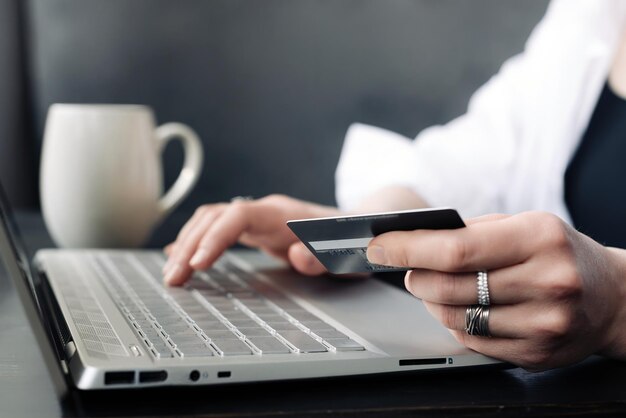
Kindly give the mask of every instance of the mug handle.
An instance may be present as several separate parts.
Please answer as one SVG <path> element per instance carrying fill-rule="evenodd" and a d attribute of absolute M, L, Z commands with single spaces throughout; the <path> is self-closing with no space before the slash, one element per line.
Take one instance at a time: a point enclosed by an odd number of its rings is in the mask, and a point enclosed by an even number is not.
<path fill-rule="evenodd" d="M 156 138 L 159 145 L 159 150 L 162 152 L 168 142 L 174 139 L 181 140 L 184 150 L 184 165 L 176 181 L 158 202 L 158 209 L 161 218 L 170 213 L 189 193 L 199 178 L 202 169 L 203 157 L 203 150 L 201 142 L 197 134 L 189 126 L 179 123 L 167 123 L 158 127 L 155 132 Z"/>

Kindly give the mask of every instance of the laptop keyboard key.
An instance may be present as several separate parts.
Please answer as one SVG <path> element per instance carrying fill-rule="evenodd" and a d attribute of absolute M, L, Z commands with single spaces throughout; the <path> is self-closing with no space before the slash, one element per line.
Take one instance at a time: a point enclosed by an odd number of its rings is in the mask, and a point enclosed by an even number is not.
<path fill-rule="evenodd" d="M 260 316 L 264 314 L 274 315 L 278 313 L 272 308 L 263 300 L 242 300 L 241 302 L 249 309 L 253 311 Z"/>
<path fill-rule="evenodd" d="M 174 358 L 175 356 L 172 352 L 168 350 L 157 351 L 158 357 L 159 358 L 163 359 L 168 358 Z"/>
<path fill-rule="evenodd" d="M 201 353 L 206 352 L 213 353 L 207 344 L 202 343 L 199 339 L 197 342 L 183 343 L 175 345 L 183 354 L 192 353 Z"/>
<path fill-rule="evenodd" d="M 152 339 L 153 340 L 150 340 L 153 346 L 159 351 L 167 350 L 169 349 L 169 345 L 162 340 L 160 339 L 156 340 Z"/>
<path fill-rule="evenodd" d="M 279 334 L 302 352 L 306 353 L 321 352 L 325 352 L 328 350 L 322 344 L 315 340 L 307 334 L 301 331 L 285 331 L 279 333 Z"/>
<path fill-rule="evenodd" d="M 262 354 L 287 354 L 291 351 L 283 344 L 278 340 L 270 336 L 271 337 L 252 337 L 248 338 L 249 341 L 261 350 Z"/>
<path fill-rule="evenodd" d="M 249 328 L 260 328 L 260 325 L 256 322 L 250 319 L 239 319 L 237 320 L 230 320 L 231 324 L 233 324 L 235 327 L 244 329 Z"/>
<path fill-rule="evenodd" d="M 258 295 L 255 293 L 248 290 L 244 290 L 240 292 L 233 293 L 233 296 L 240 300 L 244 302 L 251 301 L 260 300 Z"/>
<path fill-rule="evenodd" d="M 322 321 L 302 321 L 301 324 L 315 333 L 316 331 L 327 330 L 334 330 L 334 328 L 328 324 Z"/>
<path fill-rule="evenodd" d="M 184 358 L 185 357 L 189 358 L 196 357 L 209 357 L 214 356 L 213 352 L 210 350 L 206 350 L 208 351 L 188 352 L 182 352 Z"/>
<path fill-rule="evenodd" d="M 186 324 L 186 321 L 181 317 L 177 315 L 176 317 L 159 317 L 157 316 L 159 324 L 163 327 L 170 325 L 175 325 Z"/>
<path fill-rule="evenodd" d="M 236 320 L 250 320 L 250 317 L 246 314 L 240 311 L 221 311 L 222 315 L 226 317 L 230 322 L 232 322 Z"/>
<path fill-rule="evenodd" d="M 198 344 L 203 342 L 203 341 L 199 336 L 194 334 L 194 335 L 175 336 L 171 338 L 177 346 L 194 344 Z"/>
<path fill-rule="evenodd" d="M 269 314 L 264 314 L 255 312 L 256 315 L 262 320 L 268 323 L 287 323 L 288 321 L 287 319 L 279 315 L 275 312 L 273 312 Z"/>
<path fill-rule="evenodd" d="M 299 309 L 301 310 L 293 310 L 287 311 L 285 312 L 294 318 L 298 321 L 302 322 L 309 321 L 320 321 L 320 319 L 316 316 L 312 314 L 307 311 L 303 310 Z"/>
<path fill-rule="evenodd" d="M 237 337 L 232 331 L 228 330 L 220 330 L 216 331 L 210 330 L 205 330 L 205 334 L 211 339 L 228 339 L 237 338 Z"/>
<path fill-rule="evenodd" d="M 196 321 L 196 325 L 200 328 L 205 331 L 212 330 L 226 330 L 228 329 L 225 324 L 222 323 L 218 321 L 214 321 L 200 320 L 201 321 Z"/>
<path fill-rule="evenodd" d="M 184 323 L 178 323 L 180 324 L 176 324 L 163 326 L 163 328 L 168 334 L 173 335 L 181 333 L 185 333 L 187 331 L 193 331 L 189 326 L 188 324 Z"/>
<path fill-rule="evenodd" d="M 265 329 L 261 328 L 248 328 L 246 329 L 241 329 L 240 332 L 247 337 L 271 337 L 273 338 L 269 332 Z"/>
<path fill-rule="evenodd" d="M 211 314 L 210 313 L 205 307 L 200 306 L 186 307 L 185 305 L 184 310 L 186 314 L 192 317 L 206 317 Z"/>
<path fill-rule="evenodd" d="M 278 332 L 282 334 L 283 331 L 296 331 L 302 333 L 302 332 L 298 327 L 293 324 L 287 322 L 283 323 L 279 323 L 269 322 L 268 325 L 272 328 Z"/>
<path fill-rule="evenodd" d="M 252 351 L 249 346 L 242 341 L 238 339 L 212 339 L 212 344 L 218 348 L 222 352 L 224 356 L 237 355 L 251 355 Z"/>
<path fill-rule="evenodd" d="M 335 339 L 331 338 L 329 339 L 325 339 L 326 342 L 335 347 L 337 351 L 362 351 L 366 349 L 363 346 L 353 340 L 346 338 L 339 338 Z"/>
<path fill-rule="evenodd" d="M 179 338 L 193 337 L 197 337 L 198 334 L 192 329 L 187 329 L 187 330 L 175 332 L 172 332 L 168 330 L 168 333 L 172 339 L 176 340 Z"/>
<path fill-rule="evenodd" d="M 159 340 L 161 339 L 160 335 L 157 331 L 152 328 L 144 328 L 146 329 L 142 329 L 144 334 L 148 338 L 151 340 Z"/>
<path fill-rule="evenodd" d="M 347 336 L 340 332 L 334 329 L 330 330 L 319 330 L 313 331 L 314 334 L 321 338 L 326 340 L 330 338 L 334 339 L 341 338 L 348 338 Z"/>

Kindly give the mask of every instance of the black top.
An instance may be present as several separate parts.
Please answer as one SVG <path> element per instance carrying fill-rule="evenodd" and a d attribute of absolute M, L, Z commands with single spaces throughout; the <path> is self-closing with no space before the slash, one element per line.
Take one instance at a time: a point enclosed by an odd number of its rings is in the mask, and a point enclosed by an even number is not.
<path fill-rule="evenodd" d="M 565 200 L 575 226 L 578 230 L 605 245 L 626 248 L 626 100 L 616 95 L 607 83 L 602 92 L 583 138 L 565 173 Z"/>

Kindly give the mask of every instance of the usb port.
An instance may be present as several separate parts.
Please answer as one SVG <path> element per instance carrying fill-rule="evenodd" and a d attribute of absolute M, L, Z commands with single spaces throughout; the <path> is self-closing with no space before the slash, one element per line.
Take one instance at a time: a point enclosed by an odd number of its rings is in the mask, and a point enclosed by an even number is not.
<path fill-rule="evenodd" d="M 121 371 L 119 372 L 105 372 L 105 385 L 128 384 L 133 384 L 135 377 L 135 371 Z"/>
<path fill-rule="evenodd" d="M 159 371 L 147 371 L 139 373 L 139 383 L 149 383 L 162 382 L 166 380 L 168 375 L 164 369 Z"/>

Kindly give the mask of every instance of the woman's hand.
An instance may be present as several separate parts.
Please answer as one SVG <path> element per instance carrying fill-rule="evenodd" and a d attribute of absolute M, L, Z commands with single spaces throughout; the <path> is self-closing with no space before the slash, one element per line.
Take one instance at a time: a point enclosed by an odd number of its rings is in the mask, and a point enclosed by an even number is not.
<path fill-rule="evenodd" d="M 626 351 L 626 252 L 605 247 L 573 229 L 556 216 L 546 213 L 528 212 L 513 216 L 495 215 L 470 220 L 467 227 L 459 230 L 392 232 L 375 237 L 368 249 L 368 258 L 374 263 L 415 268 L 407 273 L 405 283 L 408 290 L 423 301 L 428 311 L 450 330 L 459 342 L 476 351 L 533 370 L 548 369 L 577 362 L 594 353 L 625 359 Z M 471 336 L 465 332 L 465 314 L 467 306 L 477 304 L 477 271 L 487 270 L 491 300 L 489 322 L 491 337 Z"/>
<path fill-rule="evenodd" d="M 205 269 L 211 266 L 227 248 L 238 242 L 251 247 L 257 247 L 271 254 L 286 259 L 300 272 L 309 275 L 322 274 L 325 270 L 319 262 L 286 226 L 287 220 L 338 215 L 338 209 L 314 204 L 279 195 L 271 195 L 258 200 L 236 200 L 230 203 L 209 204 L 199 207 L 191 218 L 181 230 L 175 242 L 167 246 L 165 250 L 169 257 L 163 271 L 167 284 L 179 285 L 185 282 L 193 270 Z"/>

